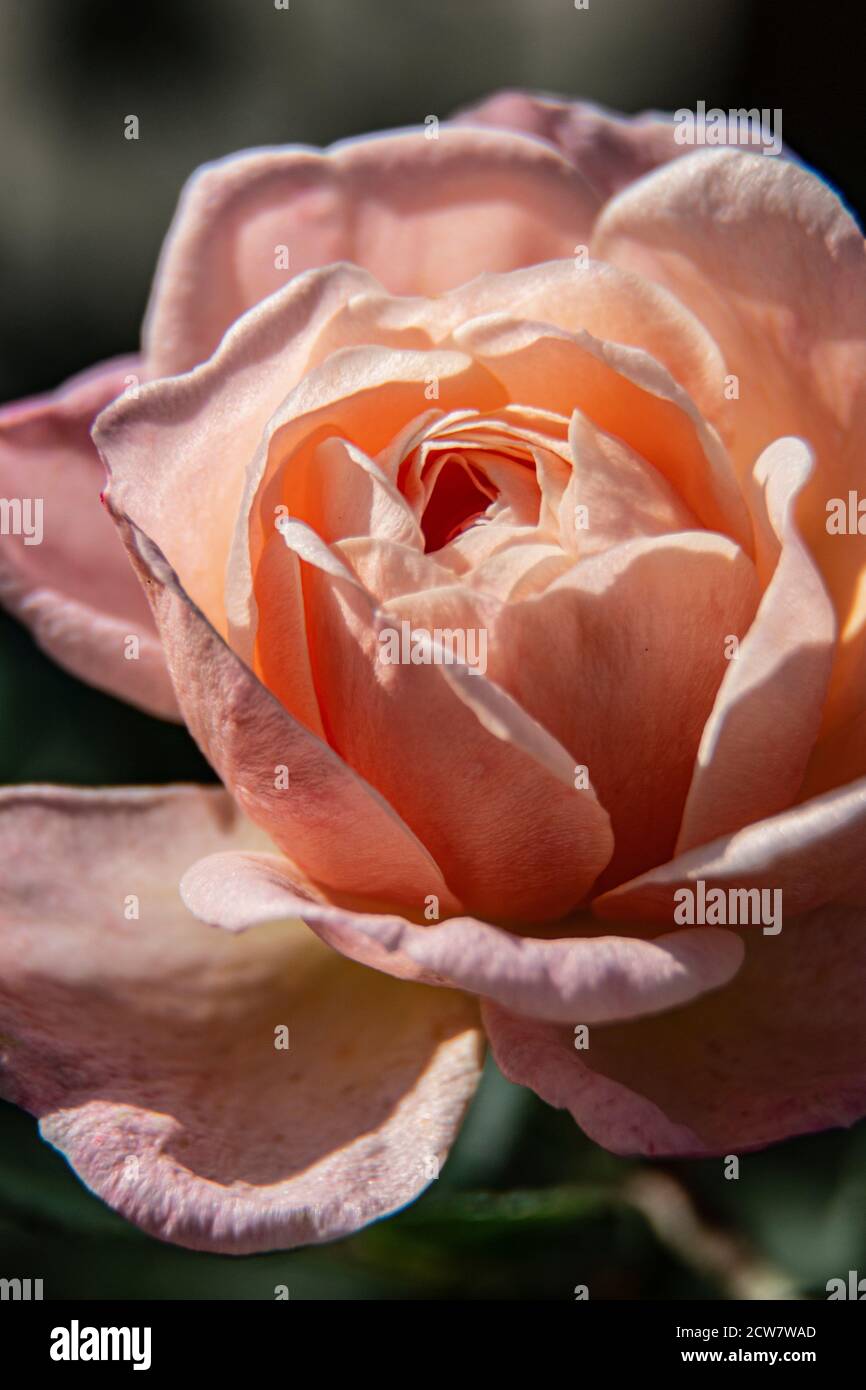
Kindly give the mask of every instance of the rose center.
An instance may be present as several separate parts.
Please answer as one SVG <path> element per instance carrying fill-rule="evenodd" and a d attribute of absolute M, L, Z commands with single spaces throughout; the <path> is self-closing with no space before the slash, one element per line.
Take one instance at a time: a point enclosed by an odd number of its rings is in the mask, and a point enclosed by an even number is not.
<path fill-rule="evenodd" d="M 421 521 L 426 553 L 437 551 L 481 519 L 498 496 L 498 490 L 481 471 L 459 454 L 450 454 L 438 464 L 438 470 Z"/>

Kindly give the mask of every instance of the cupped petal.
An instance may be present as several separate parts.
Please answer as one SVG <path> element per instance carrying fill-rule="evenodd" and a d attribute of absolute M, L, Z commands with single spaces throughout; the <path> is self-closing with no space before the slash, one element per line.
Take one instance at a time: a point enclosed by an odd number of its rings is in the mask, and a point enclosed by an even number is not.
<path fill-rule="evenodd" d="M 81 679 L 163 718 L 178 719 L 178 710 L 147 601 L 99 499 L 106 475 L 89 433 L 96 415 L 109 403 L 140 381 L 141 365 L 135 357 L 115 359 L 73 378 L 56 392 L 8 406 L 0 412 L 0 491 L 6 511 L 0 543 L 0 601 L 31 630 L 37 642 L 55 661 Z"/>
<path fill-rule="evenodd" d="M 579 902 L 610 857 L 613 844 L 608 818 L 590 786 L 576 790 L 573 763 L 564 749 L 506 693 L 484 676 L 485 616 L 467 624 L 439 598 L 450 590 L 426 589 L 417 595 L 380 606 L 343 561 L 350 547 L 354 558 L 376 546 L 372 541 L 345 542 L 339 555 L 299 521 L 285 525 L 282 539 L 302 563 L 302 579 L 310 623 L 312 661 L 324 723 L 334 750 L 391 804 L 433 855 L 451 888 L 468 910 L 498 921 L 557 918 Z M 392 572 L 404 556 L 416 556 L 395 546 L 389 553 Z"/>
<path fill-rule="evenodd" d="M 728 150 L 704 152 L 669 166 L 623 192 L 607 206 L 595 230 L 592 249 L 601 258 L 665 286 L 706 325 L 723 354 L 727 370 L 738 375 L 739 393 L 726 401 L 732 453 L 744 476 L 755 459 L 775 438 L 792 433 L 805 438 L 817 449 L 826 477 L 839 476 L 855 455 L 843 448 L 855 442 L 832 434 L 832 424 L 853 423 L 864 398 L 862 366 L 866 355 L 863 324 L 866 295 L 866 256 L 862 233 L 838 197 L 819 178 L 797 164 Z"/>
<path fill-rule="evenodd" d="M 834 192 L 815 175 L 788 160 L 758 158 L 735 151 L 706 152 L 661 169 L 613 199 L 598 222 L 592 242 L 592 253 L 663 284 L 695 312 L 716 339 L 739 389 L 726 400 L 724 433 L 740 475 L 746 477 L 760 453 L 777 437 L 793 435 L 805 439 L 816 454 L 817 468 L 797 507 L 805 540 L 815 554 L 835 603 L 841 640 L 825 713 L 825 732 L 863 713 L 866 697 L 866 537 L 855 530 L 836 535 L 828 524 L 828 506 L 861 485 L 866 417 L 866 255 L 862 231 Z"/>
<path fill-rule="evenodd" d="M 324 538 L 333 543 L 348 537 L 371 535 L 423 550 L 423 535 L 405 500 L 372 460 L 348 441 L 330 435 L 303 453 L 291 488 L 285 491 L 275 530 L 283 517 L 301 512 Z M 264 613 L 255 643 L 253 659 L 254 672 L 285 707 L 315 733 L 325 737 L 310 664 L 307 618 L 298 563 L 287 556 L 276 536 L 273 544 L 263 544 L 255 578 L 257 607 Z"/>
<path fill-rule="evenodd" d="M 866 1016 L 862 1005 L 866 967 L 864 908 L 826 906 L 788 924 L 778 938 L 744 933 L 745 959 L 739 974 L 729 985 L 690 1004 L 655 1017 L 590 1030 L 587 1049 L 577 1050 L 572 1030 L 521 1017 L 494 1004 L 483 1005 L 484 1022 L 497 1063 L 510 1080 L 530 1087 L 553 1106 L 568 1109 L 589 1137 L 616 1153 L 694 1157 L 743 1153 L 795 1135 L 853 1123 L 866 1113 Z"/>
<path fill-rule="evenodd" d="M 187 592 L 223 636 L 228 631 L 225 585 L 230 546 L 243 495 L 247 468 L 254 457 L 267 422 L 290 391 L 317 362 L 316 343 L 323 327 L 349 297 L 376 284 L 365 272 L 347 265 L 297 277 L 282 293 L 255 308 L 233 327 L 212 359 L 191 374 L 143 384 L 136 396 L 124 397 L 99 416 L 93 435 L 109 473 L 106 499 L 113 515 L 128 518 L 151 538 L 180 577 Z"/>
<path fill-rule="evenodd" d="M 299 916 L 328 943 L 352 959 L 405 979 L 416 979 L 477 994 L 535 1018 L 563 1022 L 600 1022 L 637 1017 L 676 1006 L 729 981 L 740 967 L 744 948 L 735 933 L 710 928 L 672 933 L 652 940 L 615 936 L 523 937 L 467 916 L 418 925 L 396 916 L 352 912 L 322 900 L 310 901 L 288 861 L 266 854 L 228 852 L 208 857 L 187 870 L 182 883 L 183 899 L 198 918 L 235 933 L 289 915 Z"/>
<path fill-rule="evenodd" d="M 716 431 L 709 426 L 686 391 L 676 382 L 669 372 L 643 349 L 597 338 L 584 329 L 569 333 L 541 323 L 500 314 L 490 314 L 468 322 L 453 332 L 454 343 L 497 377 L 510 398 L 570 418 L 575 408 L 590 417 L 601 430 L 621 437 L 636 452 L 659 470 L 705 527 L 729 535 L 750 555 L 753 545 L 751 520 L 724 447 Z"/>
<path fill-rule="evenodd" d="M 637 538 L 698 529 L 696 518 L 662 474 L 617 436 L 601 430 L 577 409 L 571 418 L 569 440 L 572 469 L 557 508 L 558 534 L 563 548 L 571 555 L 585 556 Z"/>
<path fill-rule="evenodd" d="M 836 624 L 832 602 L 812 556 L 802 540 L 796 520 L 796 502 L 812 471 L 811 452 L 801 440 L 781 439 L 764 452 L 755 467 L 755 483 L 764 493 L 768 524 L 779 553 L 773 575 L 742 644 L 730 649 L 728 666 L 701 739 L 676 848 L 678 854 L 785 810 L 795 800 L 818 732 L 835 650 Z"/>
<path fill-rule="evenodd" d="M 674 921 L 675 891 L 704 882 L 706 889 L 761 889 L 780 891 L 785 921 L 830 902 L 866 904 L 866 860 L 862 854 L 866 828 L 866 777 L 857 781 L 797 805 L 788 810 L 682 854 L 595 899 L 592 910 L 603 919 L 639 918 L 656 922 Z"/>
<path fill-rule="evenodd" d="M 412 914 L 421 911 L 426 894 L 435 893 L 453 907 L 456 903 L 434 859 L 378 791 L 353 771 L 328 744 L 294 718 L 227 646 L 188 597 L 176 577 L 149 538 L 124 521 L 121 527 L 132 559 L 146 584 L 183 714 L 194 738 L 251 820 L 262 827 L 274 842 L 297 862 L 310 880 L 349 900 L 400 905 Z"/>
<path fill-rule="evenodd" d="M 123 1215 L 157 1237 L 198 1250 L 242 1254 L 319 1242 L 346 1235 L 413 1199 L 439 1171 L 478 1079 L 481 1052 L 475 1005 L 462 995 L 388 979 L 341 958 L 298 921 L 285 921 L 239 936 L 213 931 L 192 919 L 177 894 L 181 872 L 199 854 L 263 842 L 222 791 L 188 787 L 87 792 L 50 788 L 15 789 L 0 794 L 0 1008 L 4 1095 L 39 1116 L 42 1135 L 63 1152 L 85 1183 Z"/>
<path fill-rule="evenodd" d="M 351 445 L 381 464 L 381 455 L 420 419 L 429 417 L 429 384 L 434 383 L 440 410 L 446 411 L 470 401 L 483 409 L 503 405 L 506 395 L 497 380 L 463 353 L 449 350 L 422 351 L 378 345 L 338 349 L 291 392 L 271 419 L 255 456 L 250 461 L 229 559 L 227 587 L 232 648 L 252 660 L 266 635 L 265 624 L 278 615 L 283 605 L 278 599 L 269 615 L 268 606 L 275 598 L 274 588 L 260 592 L 269 576 L 278 591 L 286 587 L 283 535 L 274 519 L 315 516 L 332 536 L 347 531 L 344 525 L 336 526 L 335 508 L 317 502 L 316 454 L 324 442 L 331 438 Z M 397 468 L 379 468 L 393 490 L 397 487 Z M 404 529 L 404 539 L 419 545 L 418 534 Z"/>
<path fill-rule="evenodd" d="M 725 670 L 725 647 L 728 636 L 746 634 L 760 598 L 753 564 L 727 537 L 698 531 L 637 538 L 575 562 L 540 593 L 503 604 L 462 584 L 404 595 L 386 606 L 398 618 L 417 626 L 486 632 L 486 675 L 563 748 L 571 761 L 575 787 L 590 784 L 611 820 L 615 847 L 599 885 L 606 888 L 666 859 L 673 851 L 700 738 Z"/>
<path fill-rule="evenodd" d="M 639 349 L 660 364 L 709 421 L 717 418 L 725 386 L 725 363 L 719 347 L 698 317 L 679 300 L 655 282 L 594 257 L 577 257 L 538 265 L 504 274 L 485 274 L 437 299 L 423 312 L 419 302 L 414 317 L 420 324 L 425 318 L 438 342 L 446 331 L 454 333 L 464 324 L 493 315 L 505 315 L 516 321 L 543 324 L 570 334 L 585 332 L 601 342 Z M 517 392 L 515 402 L 532 404 Z M 567 420 L 570 407 L 563 410 Z"/>
<path fill-rule="evenodd" d="M 434 294 L 486 271 L 503 271 L 571 254 L 576 243 L 586 242 L 599 199 L 578 173 L 554 150 L 506 132 L 462 129 L 443 125 L 437 129 L 422 128 L 344 141 L 323 152 L 305 147 L 268 148 L 239 154 L 200 169 L 188 184 L 161 257 L 145 328 L 146 352 L 159 375 L 177 374 L 208 358 L 233 320 L 301 272 L 343 260 L 370 269 L 393 294 Z"/>

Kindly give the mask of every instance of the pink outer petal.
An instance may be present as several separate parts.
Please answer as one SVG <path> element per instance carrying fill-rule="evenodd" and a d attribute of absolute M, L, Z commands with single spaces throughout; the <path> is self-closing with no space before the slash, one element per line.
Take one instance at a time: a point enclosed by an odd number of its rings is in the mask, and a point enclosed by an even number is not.
<path fill-rule="evenodd" d="M 173 375 L 207 359 L 228 327 L 240 314 L 305 270 L 344 260 L 370 270 L 395 294 L 436 293 L 488 271 L 504 271 L 572 254 L 575 243 L 586 242 L 599 200 L 578 173 L 553 150 L 505 132 L 443 127 L 433 140 L 423 128 L 345 141 L 324 152 L 302 147 L 253 150 L 202 168 L 187 186 L 162 255 L 145 327 L 146 353 L 157 375 Z"/>
<path fill-rule="evenodd" d="M 811 453 L 801 440 L 781 439 L 764 452 L 755 467 L 755 483 L 765 489 L 768 524 L 781 555 L 753 622 L 735 658 L 731 659 L 703 733 L 676 847 L 678 854 L 788 808 L 796 797 L 819 727 L 835 650 L 836 621 L 830 596 L 796 525 L 795 503 L 812 470 Z"/>
<path fill-rule="evenodd" d="M 106 476 L 89 432 L 98 412 L 137 380 L 141 369 L 136 357 L 115 359 L 69 380 L 58 392 L 11 405 L 0 411 L 0 495 L 5 499 L 28 499 L 42 502 L 42 540 L 29 545 L 23 535 L 0 535 L 0 600 L 31 629 L 38 643 L 55 661 L 81 679 L 164 718 L 178 719 L 178 710 L 147 601 L 99 500 Z M 128 639 L 138 639 L 138 656 L 127 657 L 135 648 Z"/>
<path fill-rule="evenodd" d="M 437 893 L 453 909 L 455 902 L 434 860 L 385 800 L 344 763 L 333 750 L 292 717 L 225 644 L 191 602 L 152 541 L 127 523 L 120 523 L 130 554 L 148 589 L 171 672 L 190 731 L 246 813 L 285 851 L 293 856 L 309 879 L 341 897 L 400 905 L 416 912 L 427 893 Z"/>
<path fill-rule="evenodd" d="M 781 890 L 785 921 L 829 902 L 866 904 L 866 861 L 862 852 L 866 830 L 866 777 L 845 787 L 835 790 L 683 854 L 597 898 L 592 909 L 601 919 L 642 919 L 655 922 L 673 922 L 675 890 L 704 880 L 707 888 L 763 888 Z"/>
<path fill-rule="evenodd" d="M 863 1008 L 866 944 L 864 909 L 829 906 L 791 922 L 777 938 L 745 934 L 746 952 L 742 971 L 728 987 L 666 1015 L 590 1030 L 588 1049 L 576 1051 L 573 1031 L 518 1016 L 486 1003 L 482 1013 L 496 1059 L 508 1079 L 530 1087 L 553 1106 L 567 1108 L 590 1137 L 617 1153 L 686 1156 L 724 1155 L 759 1148 L 792 1135 L 852 1123 L 866 1113 L 866 1015 Z"/>
<path fill-rule="evenodd" d="M 453 118 L 456 124 L 490 126 L 530 135 L 554 145 L 575 167 L 604 200 L 654 168 L 689 152 L 690 146 L 677 144 L 674 137 L 676 128 L 671 117 L 649 112 L 636 117 L 625 117 L 594 104 L 570 101 L 523 92 L 506 90 L 496 93 L 477 104 L 459 111 Z"/>
<path fill-rule="evenodd" d="M 92 792 L 45 788 L 14 789 L 0 796 L 0 1029 L 3 1035 L 3 1093 L 40 1116 L 42 1134 L 64 1152 L 85 1183 L 129 1219 L 160 1238 L 196 1249 L 241 1254 L 342 1237 L 409 1201 L 424 1188 L 448 1150 L 479 1076 L 480 1052 L 475 1005 L 453 993 L 389 980 L 335 955 L 299 922 L 284 922 L 236 937 L 211 931 L 190 918 L 176 892 L 184 864 L 209 849 L 263 843 L 220 789 L 175 788 Z M 288 1028 L 288 1051 L 274 1045 L 279 1027 Z M 135 894 L 139 918 L 124 911 Z"/>
<path fill-rule="evenodd" d="M 742 944 L 734 933 L 704 927 L 647 940 L 612 936 L 545 939 L 518 936 L 473 918 L 460 916 L 422 927 L 396 916 L 350 912 L 323 901 L 311 902 L 292 880 L 293 866 L 275 856 L 231 852 L 214 855 L 194 865 L 184 877 L 181 889 L 186 905 L 202 920 L 235 931 L 290 915 L 299 916 L 326 941 L 348 957 L 404 979 L 417 979 L 478 994 L 538 1019 L 600 1022 L 629 1018 L 674 1007 L 729 981 L 742 961 Z"/>

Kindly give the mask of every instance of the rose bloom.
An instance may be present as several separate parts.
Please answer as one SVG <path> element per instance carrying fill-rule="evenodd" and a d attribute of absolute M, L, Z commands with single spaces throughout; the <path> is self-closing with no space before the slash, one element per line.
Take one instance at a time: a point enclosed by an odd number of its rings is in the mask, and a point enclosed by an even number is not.
<path fill-rule="evenodd" d="M 11 787 L 1 796 L 0 997 L 6 1096 L 29 1108 L 91 1189 L 149 1232 L 194 1248 L 241 1253 L 338 1238 L 409 1201 L 436 1176 L 479 1079 L 482 1028 L 505 1075 L 570 1113 L 589 1136 L 618 1154 L 720 1156 L 858 1118 L 866 1111 L 866 628 L 865 539 L 856 522 L 866 431 L 866 270 L 862 234 L 833 191 L 791 158 L 677 144 L 668 118 L 623 119 L 590 107 L 505 93 L 441 125 L 349 141 L 324 152 L 292 147 L 244 153 L 203 169 L 190 181 L 162 253 L 138 359 L 110 363 L 2 414 L 0 493 L 45 501 L 43 544 L 2 537 L 0 593 L 44 647 L 72 672 L 159 715 L 184 719 L 225 786 L 89 790 Z M 724 909 L 683 918 L 684 891 L 740 906 L 783 895 L 784 923 Z M 848 527 L 826 525 L 833 499 L 845 501 Z"/>

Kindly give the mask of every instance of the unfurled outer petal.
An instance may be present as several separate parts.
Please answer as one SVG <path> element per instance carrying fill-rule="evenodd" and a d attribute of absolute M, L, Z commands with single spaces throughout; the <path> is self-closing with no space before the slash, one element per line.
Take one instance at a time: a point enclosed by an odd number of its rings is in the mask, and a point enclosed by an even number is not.
<path fill-rule="evenodd" d="M 178 719 L 177 706 L 147 601 L 99 498 L 106 475 L 89 433 L 96 415 L 128 387 L 136 388 L 141 368 L 136 358 L 116 359 L 72 379 L 56 393 L 13 404 L 0 411 L 0 494 L 11 513 L 0 537 L 0 601 L 31 630 L 38 643 L 55 661 L 81 679 L 159 716 Z"/>
<path fill-rule="evenodd" d="M 145 329 L 146 351 L 157 375 L 177 374 L 208 358 L 232 321 L 302 271 L 345 260 L 369 270 L 394 294 L 437 293 L 486 271 L 506 271 L 572 254 L 575 243 L 585 243 L 598 207 L 597 195 L 555 150 L 503 131 L 467 130 L 445 126 L 433 132 L 422 128 L 343 142 L 324 152 L 304 147 L 273 148 L 247 152 L 202 168 L 188 185 L 162 255 Z"/>
<path fill-rule="evenodd" d="M 804 544 L 796 522 L 796 499 L 812 473 L 812 457 L 802 441 L 784 438 L 768 448 L 755 465 L 755 485 L 764 492 L 767 526 L 779 558 L 754 620 L 741 645 L 725 652 L 730 662 L 702 736 L 677 843 L 678 854 L 788 808 L 796 796 L 818 731 L 835 651 L 836 625 L 832 602 L 811 554 Z"/>
<path fill-rule="evenodd" d="M 509 1080 L 529 1086 L 552 1105 L 567 1108 L 590 1137 L 619 1154 L 694 1156 L 737 1154 L 795 1135 L 854 1122 L 866 1113 L 866 1011 L 862 1008 L 866 975 L 866 909 L 830 905 L 787 924 L 779 937 L 743 932 L 746 949 L 743 967 L 731 985 L 680 1009 L 630 1023 L 590 1029 L 587 1049 L 576 1051 L 573 1030 L 517 1016 L 487 1003 L 482 1014 L 496 1059 Z"/>
<path fill-rule="evenodd" d="M 672 933 L 652 940 L 613 936 L 545 938 L 523 937 L 466 916 L 420 926 L 393 915 L 356 913 L 307 897 L 288 862 L 272 855 L 228 852 L 211 856 L 191 868 L 183 878 L 183 898 L 197 917 L 234 932 L 288 915 L 301 916 L 324 940 L 349 957 L 404 979 L 416 979 L 469 991 L 536 1018 L 564 1022 L 600 1022 L 635 1017 L 676 1006 L 731 980 L 742 961 L 742 944 L 734 933 L 705 927 Z"/>
<path fill-rule="evenodd" d="M 574 102 L 525 92 L 504 90 L 458 112 L 452 119 L 456 124 L 490 126 L 530 135 L 554 145 L 583 176 L 603 201 L 644 174 L 660 165 L 689 152 L 690 146 L 676 143 L 676 127 L 671 117 L 651 112 L 635 117 L 625 117 L 592 103 Z"/>
<path fill-rule="evenodd" d="M 40 1116 L 42 1135 L 62 1150 L 85 1183 L 129 1219 L 160 1238 L 196 1249 L 240 1254 L 312 1243 L 345 1235 L 413 1199 L 437 1173 L 477 1082 L 480 1054 L 475 1005 L 455 993 L 391 980 L 340 958 L 297 921 L 285 921 L 238 936 L 211 930 L 190 918 L 178 895 L 178 881 L 187 863 L 208 851 L 267 843 L 240 817 L 223 791 L 175 787 L 101 792 L 25 787 L 0 794 L 0 1015 L 4 1095 Z"/>
<path fill-rule="evenodd" d="M 123 521 L 120 528 L 153 604 L 168 663 L 190 731 L 246 813 L 295 861 L 311 881 L 346 899 L 400 904 L 410 911 L 421 911 L 426 894 L 435 893 L 453 908 L 455 902 L 434 860 L 385 800 L 346 765 L 333 749 L 292 717 L 227 646 L 185 594 L 177 578 L 148 537 Z"/>

